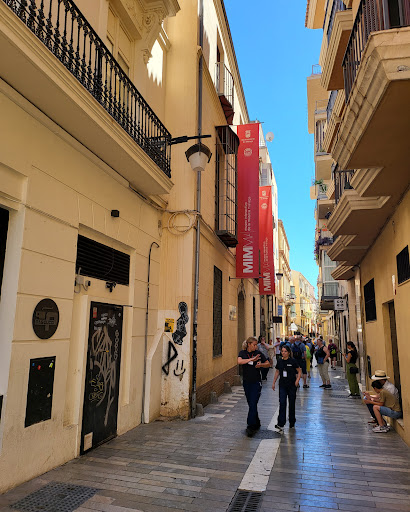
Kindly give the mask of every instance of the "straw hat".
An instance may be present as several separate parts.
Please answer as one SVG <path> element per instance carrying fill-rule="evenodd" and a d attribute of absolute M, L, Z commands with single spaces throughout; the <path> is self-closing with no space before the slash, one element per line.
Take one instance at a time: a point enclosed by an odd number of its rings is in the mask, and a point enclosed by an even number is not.
<path fill-rule="evenodd" d="M 390 378 L 391 377 L 387 376 L 385 371 L 381 370 L 376 370 L 374 375 L 371 378 L 371 380 L 386 380 Z"/>

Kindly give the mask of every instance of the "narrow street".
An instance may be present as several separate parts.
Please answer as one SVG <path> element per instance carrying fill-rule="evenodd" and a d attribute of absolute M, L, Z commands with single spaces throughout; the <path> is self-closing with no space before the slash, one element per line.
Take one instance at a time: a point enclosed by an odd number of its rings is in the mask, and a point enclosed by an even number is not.
<path fill-rule="evenodd" d="M 271 390 L 273 374 L 271 370 L 259 404 L 262 427 L 260 434 L 251 439 L 245 436 L 247 404 L 241 387 L 234 387 L 232 394 L 221 395 L 219 403 L 205 407 L 205 415 L 190 421 L 156 422 L 141 426 L 91 451 L 87 454 L 10 491 L 0 497 L 0 512 L 52 511 L 54 502 L 58 499 L 59 511 L 145 512 L 198 511 L 226 512 L 239 487 L 247 490 L 264 489 L 259 510 L 263 512 L 295 511 L 302 512 L 321 512 L 339 510 L 354 512 L 410 510 L 410 450 L 394 431 L 376 434 L 367 423 L 369 416 L 361 400 L 347 399 L 347 384 L 340 369 L 332 373 L 332 390 L 319 389 L 320 380 L 315 368 L 309 389 L 300 389 L 298 393 L 296 429 L 290 432 L 287 425 L 282 436 L 266 428 L 275 424 L 276 417 L 272 418 L 278 406 L 278 393 Z M 257 450 L 264 452 L 265 442 L 267 447 L 259 461 L 254 459 Z M 237 506 L 236 511 L 259 509 Z M 73 486 L 61 488 L 55 483 L 69 484 Z M 257 479 L 252 478 L 252 467 L 258 475 Z M 268 475 L 264 484 L 264 472 Z"/>

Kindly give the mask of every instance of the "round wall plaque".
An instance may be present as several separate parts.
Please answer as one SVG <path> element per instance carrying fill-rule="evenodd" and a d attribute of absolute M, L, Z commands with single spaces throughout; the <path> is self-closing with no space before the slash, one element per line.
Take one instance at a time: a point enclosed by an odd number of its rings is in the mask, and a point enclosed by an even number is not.
<path fill-rule="evenodd" d="M 33 329 L 37 337 L 41 339 L 49 339 L 57 330 L 59 322 L 59 312 L 57 304 L 51 299 L 43 299 L 35 307 L 32 320 Z"/>

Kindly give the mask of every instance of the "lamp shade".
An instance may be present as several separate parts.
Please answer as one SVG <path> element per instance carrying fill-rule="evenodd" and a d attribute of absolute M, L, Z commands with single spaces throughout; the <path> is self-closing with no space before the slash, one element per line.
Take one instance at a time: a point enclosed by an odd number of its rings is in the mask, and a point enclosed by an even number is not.
<path fill-rule="evenodd" d="M 204 171 L 206 164 L 210 161 L 212 154 L 210 150 L 206 145 L 200 143 L 192 146 L 187 150 L 185 154 L 187 159 L 191 166 L 192 170 L 197 171 Z"/>

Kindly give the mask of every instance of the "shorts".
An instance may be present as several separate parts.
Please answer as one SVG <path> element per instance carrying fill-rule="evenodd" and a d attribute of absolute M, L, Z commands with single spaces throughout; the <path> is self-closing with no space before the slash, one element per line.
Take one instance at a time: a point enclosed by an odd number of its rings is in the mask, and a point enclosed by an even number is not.
<path fill-rule="evenodd" d="M 302 372 L 303 375 L 304 373 L 304 376 L 307 372 L 306 364 L 306 360 L 303 359 L 298 361 L 300 365 Z"/>
<path fill-rule="evenodd" d="M 389 408 L 384 406 L 380 406 L 380 413 L 382 416 L 386 416 L 395 419 L 400 419 L 402 416 L 402 412 L 393 411 L 393 410 Z"/>

